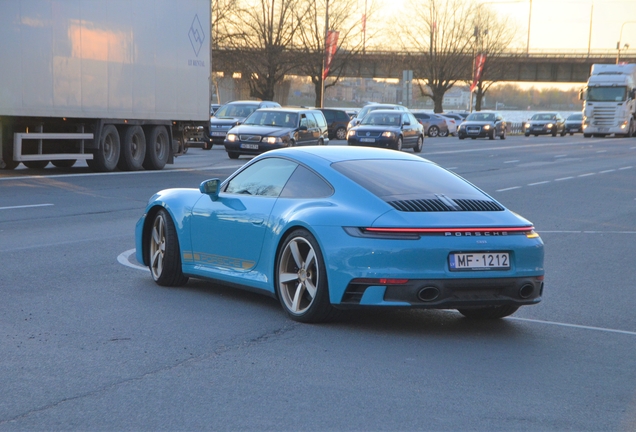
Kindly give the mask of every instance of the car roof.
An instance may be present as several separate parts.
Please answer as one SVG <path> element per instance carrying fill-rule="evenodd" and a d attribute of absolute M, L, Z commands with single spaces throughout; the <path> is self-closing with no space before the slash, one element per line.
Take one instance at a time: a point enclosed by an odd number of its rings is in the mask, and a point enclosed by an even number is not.
<path fill-rule="evenodd" d="M 340 162 L 350 160 L 383 159 L 422 161 L 432 163 L 428 160 L 409 153 L 379 148 L 369 147 L 345 146 L 304 146 L 300 147 L 294 147 L 272 150 L 262 154 L 259 158 L 269 156 L 287 156 L 302 161 L 319 157 L 331 163 Z"/>
<path fill-rule="evenodd" d="M 317 109 L 311 108 L 285 107 L 269 107 L 267 108 L 262 108 L 258 110 L 261 111 L 273 111 L 294 112 L 298 113 L 309 112 L 317 112 L 321 110 Z"/>

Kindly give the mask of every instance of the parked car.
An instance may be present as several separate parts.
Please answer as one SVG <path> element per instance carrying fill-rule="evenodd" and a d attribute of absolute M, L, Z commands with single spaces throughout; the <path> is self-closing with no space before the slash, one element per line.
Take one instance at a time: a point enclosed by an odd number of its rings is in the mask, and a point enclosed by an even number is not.
<path fill-rule="evenodd" d="M 219 145 L 224 144 L 225 138 L 229 130 L 246 119 L 251 113 L 260 108 L 268 108 L 281 107 L 277 102 L 269 101 L 242 100 L 240 101 L 232 101 L 220 107 L 210 119 L 210 139 L 208 145 L 202 146 L 206 150 L 211 149 L 213 144 Z"/>
<path fill-rule="evenodd" d="M 553 112 L 541 112 L 533 115 L 524 125 L 524 133 L 526 137 L 530 136 L 531 134 L 535 136 L 550 134 L 556 137 L 558 133 L 562 136 L 566 135 L 565 124 L 565 120 L 559 113 Z"/>
<path fill-rule="evenodd" d="M 329 138 L 331 139 L 346 140 L 347 125 L 351 119 L 345 110 L 330 108 L 323 108 L 320 109 L 323 113 L 327 122 L 329 131 Z"/>
<path fill-rule="evenodd" d="M 350 122 L 348 123 L 347 130 L 356 125 L 370 112 L 376 110 L 385 110 L 387 109 L 408 112 L 409 110 L 405 107 L 401 105 L 391 104 L 386 104 L 370 103 L 362 108 Z"/>
<path fill-rule="evenodd" d="M 441 118 L 444 119 L 447 125 L 448 133 L 447 135 L 439 135 L 442 136 L 455 136 L 457 131 L 458 124 L 455 118 L 450 117 L 444 114 L 436 114 L 436 116 Z"/>
<path fill-rule="evenodd" d="M 235 159 L 244 154 L 255 155 L 277 148 L 312 145 L 327 145 L 329 141 L 327 122 L 322 112 L 317 109 L 293 108 L 267 108 L 255 110 L 242 124 L 229 130 L 224 142 L 229 158 Z"/>
<path fill-rule="evenodd" d="M 421 110 L 412 110 L 413 115 L 415 116 L 422 125 L 426 134 L 430 137 L 444 136 L 442 137 L 448 136 L 449 132 L 448 125 L 444 119 L 432 113 L 428 113 Z"/>
<path fill-rule="evenodd" d="M 467 138 L 475 139 L 478 138 L 488 138 L 492 140 L 498 136 L 502 140 L 506 138 L 506 132 L 507 124 L 500 113 L 493 111 L 480 111 L 471 113 L 462 124 L 459 125 L 457 135 L 460 140 Z"/>
<path fill-rule="evenodd" d="M 447 114 L 446 112 L 441 114 L 442 115 L 453 119 L 456 121 L 456 125 L 457 127 L 464 121 L 468 114 L 464 116 L 458 113 L 448 112 Z"/>
<path fill-rule="evenodd" d="M 583 117 L 582 113 L 577 113 L 569 115 L 565 121 L 565 132 L 571 135 L 577 132 L 582 132 Z"/>
<path fill-rule="evenodd" d="M 274 150 L 249 161 L 226 180 L 210 179 L 202 182 L 197 189 L 167 189 L 153 195 L 135 229 L 136 259 L 148 268 L 155 283 L 162 286 L 182 286 L 191 278 L 206 279 L 259 292 L 279 299 L 282 308 L 291 319 L 302 322 L 321 322 L 334 318 L 337 310 L 357 307 L 455 309 L 471 319 L 498 319 L 512 314 L 521 306 L 540 303 L 544 287 L 544 245 L 531 222 L 511 211 L 462 178 L 429 161 L 410 153 L 362 147 L 325 146 Z"/>
<path fill-rule="evenodd" d="M 423 147 L 424 137 L 423 127 L 411 113 L 398 110 L 373 110 L 365 116 L 359 124 L 351 128 L 347 133 L 347 144 L 351 146 L 362 146 L 383 147 L 401 151 L 403 147 L 409 148 L 413 148 L 415 153 L 420 153 Z"/>

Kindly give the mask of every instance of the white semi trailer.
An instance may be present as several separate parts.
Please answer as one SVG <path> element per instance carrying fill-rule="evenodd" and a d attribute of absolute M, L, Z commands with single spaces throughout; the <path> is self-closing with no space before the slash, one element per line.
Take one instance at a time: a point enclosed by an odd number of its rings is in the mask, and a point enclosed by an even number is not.
<path fill-rule="evenodd" d="M 20 162 L 31 168 L 42 168 L 50 162 L 59 167 L 70 167 L 78 160 L 83 160 L 96 171 L 161 169 L 179 155 L 189 132 L 209 128 L 210 38 L 210 0 L 0 0 L 0 169 L 14 169 Z"/>
<path fill-rule="evenodd" d="M 583 101 L 583 129 L 584 137 L 598 136 L 602 137 L 612 134 L 616 136 L 633 136 L 636 131 L 636 102 L 635 98 L 636 86 L 636 64 L 594 64 L 591 69 L 591 73 L 586 86 L 582 91 L 580 97 Z"/>

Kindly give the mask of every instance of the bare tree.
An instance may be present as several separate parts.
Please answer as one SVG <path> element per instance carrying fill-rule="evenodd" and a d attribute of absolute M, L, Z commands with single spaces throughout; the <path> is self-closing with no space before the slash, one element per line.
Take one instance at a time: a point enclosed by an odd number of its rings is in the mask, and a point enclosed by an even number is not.
<path fill-rule="evenodd" d="M 235 13 L 238 9 L 238 0 L 211 0 L 211 41 L 210 46 L 213 51 L 224 45 L 230 37 L 230 31 L 228 27 L 230 20 L 234 17 Z"/>
<path fill-rule="evenodd" d="M 515 38 L 515 31 L 508 25 L 505 17 L 501 17 L 495 12 L 484 5 L 480 5 L 475 8 L 473 38 L 473 59 L 476 54 L 482 54 L 486 57 L 479 77 L 472 77 L 476 82 L 475 91 L 475 110 L 479 112 L 482 108 L 482 103 L 484 96 L 490 87 L 511 68 L 512 62 L 504 60 L 501 55 L 511 44 Z"/>
<path fill-rule="evenodd" d="M 403 11 L 403 15 L 409 16 L 409 21 L 418 23 L 418 26 L 407 26 L 402 28 L 401 43 L 404 50 L 416 50 L 411 57 L 414 74 L 422 95 L 429 97 L 434 101 L 434 112 L 443 112 L 442 102 L 445 94 L 462 76 L 466 76 L 470 63 L 472 52 L 473 21 L 470 17 L 474 14 L 475 8 L 471 2 L 464 0 L 411 0 L 407 4 L 407 10 Z"/>
<path fill-rule="evenodd" d="M 251 96 L 264 100 L 273 100 L 275 85 L 283 81 L 284 77 L 295 66 L 294 57 L 288 53 L 294 46 L 294 38 L 300 26 L 299 4 L 302 0 L 253 0 L 248 2 L 242 2 L 224 25 L 228 30 L 228 37 L 225 41 L 225 46 L 236 52 L 234 60 L 248 76 Z"/>
<path fill-rule="evenodd" d="M 374 37 L 375 33 L 366 33 L 363 21 L 374 15 L 377 11 L 376 1 L 368 0 L 366 4 L 366 10 L 358 7 L 358 0 L 303 0 L 303 24 L 299 29 L 299 38 L 303 53 L 302 60 L 299 64 L 299 70 L 305 75 L 309 76 L 315 88 L 315 106 L 320 106 L 322 98 L 322 88 L 323 84 L 322 69 L 325 52 L 325 24 L 327 17 L 327 6 L 329 30 L 339 31 L 336 55 L 331 64 L 328 78 L 325 82 L 325 88 L 335 86 L 341 79 L 345 69 L 353 57 L 360 54 L 364 48 Z"/>

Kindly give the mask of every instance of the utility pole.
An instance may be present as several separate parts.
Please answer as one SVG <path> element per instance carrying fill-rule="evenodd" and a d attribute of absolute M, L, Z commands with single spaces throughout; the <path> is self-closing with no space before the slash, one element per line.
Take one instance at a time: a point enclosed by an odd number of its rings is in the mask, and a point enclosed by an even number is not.
<path fill-rule="evenodd" d="M 324 108 L 325 86 L 325 80 L 326 78 L 324 73 L 326 65 L 326 55 L 327 43 L 329 24 L 329 0 L 325 0 L 326 9 L 325 16 L 325 23 L 324 40 L 322 68 L 321 81 L 321 91 L 320 104 L 320 108 Z"/>

